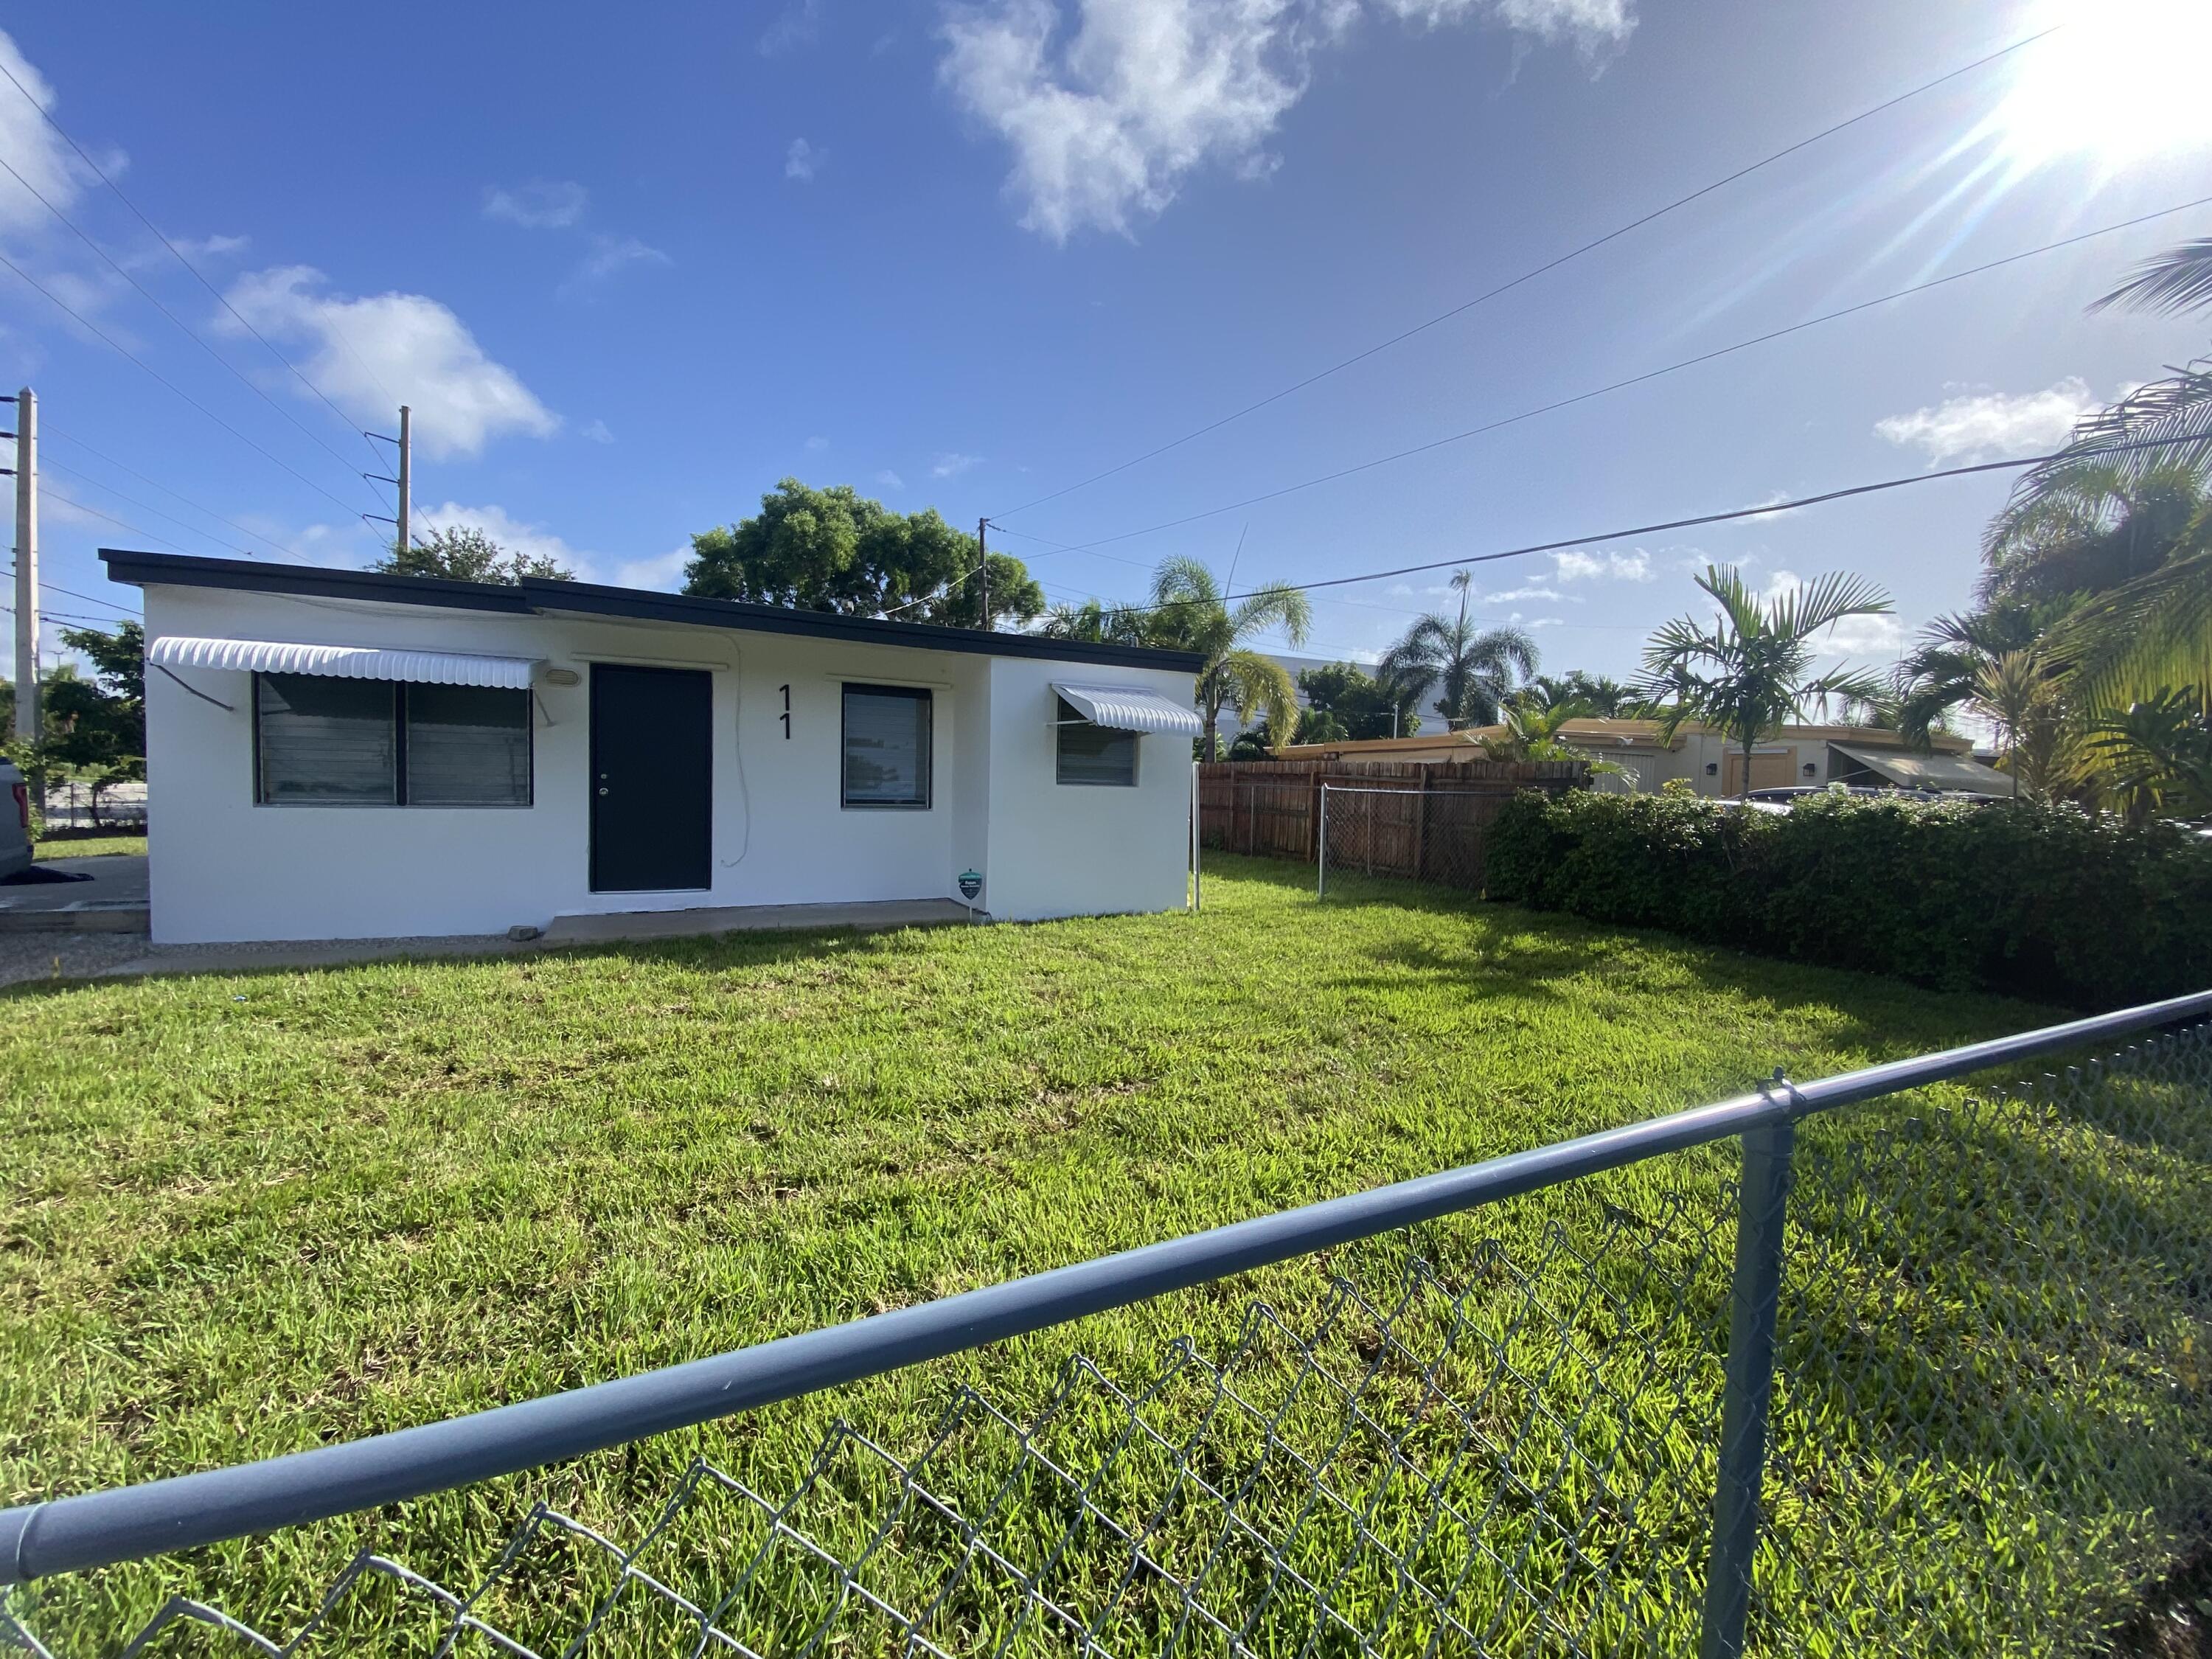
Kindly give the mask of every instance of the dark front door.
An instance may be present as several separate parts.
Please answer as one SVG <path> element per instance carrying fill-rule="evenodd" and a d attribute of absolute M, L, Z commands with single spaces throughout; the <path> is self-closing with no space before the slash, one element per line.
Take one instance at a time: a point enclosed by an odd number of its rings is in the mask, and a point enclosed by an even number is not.
<path fill-rule="evenodd" d="M 711 675 L 702 672 L 595 664 L 591 670 L 591 889 L 595 891 L 702 890 L 711 886 Z"/>

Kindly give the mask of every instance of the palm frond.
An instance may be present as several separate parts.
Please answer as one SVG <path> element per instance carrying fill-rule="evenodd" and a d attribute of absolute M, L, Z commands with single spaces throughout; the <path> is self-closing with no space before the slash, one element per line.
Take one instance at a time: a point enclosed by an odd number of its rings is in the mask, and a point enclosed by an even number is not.
<path fill-rule="evenodd" d="M 2092 313 L 2117 308 L 2148 312 L 2157 314 L 2175 314 L 2212 306 L 2212 237 L 2189 240 L 2140 263 L 2127 280 L 2087 307 Z"/>
<path fill-rule="evenodd" d="M 1233 635 L 1239 638 L 1272 626 L 1279 627 L 1292 647 L 1304 644 L 1311 623 L 1311 604 L 1305 592 L 1287 583 L 1279 581 L 1267 583 L 1256 589 L 1230 614 Z"/>
<path fill-rule="evenodd" d="M 2212 687 L 2212 546 L 2199 546 L 2143 576 L 2086 602 L 2052 631 L 2051 649 L 2075 661 L 2074 681 L 2097 707 L 2113 708 L 2151 696 L 2164 688 L 2177 686 Z"/>

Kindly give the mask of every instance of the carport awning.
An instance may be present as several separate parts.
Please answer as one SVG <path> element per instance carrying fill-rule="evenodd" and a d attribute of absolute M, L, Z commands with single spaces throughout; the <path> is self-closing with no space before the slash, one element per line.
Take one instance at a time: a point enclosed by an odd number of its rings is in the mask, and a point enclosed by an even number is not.
<path fill-rule="evenodd" d="M 1140 688 L 1054 684 L 1054 690 L 1094 725 L 1109 729 L 1142 732 L 1170 732 L 1195 737 L 1204 729 L 1195 709 L 1160 695 Z"/>
<path fill-rule="evenodd" d="M 1876 748 L 1834 744 L 1830 746 L 1899 787 L 1985 795 L 2011 795 L 2015 788 L 2009 775 L 1966 757 L 1943 754 L 1919 755 Z"/>
<path fill-rule="evenodd" d="M 361 647 L 170 635 L 154 641 L 147 649 L 147 661 L 155 665 L 312 675 L 338 678 L 522 690 L 530 688 L 533 659 L 419 650 Z"/>

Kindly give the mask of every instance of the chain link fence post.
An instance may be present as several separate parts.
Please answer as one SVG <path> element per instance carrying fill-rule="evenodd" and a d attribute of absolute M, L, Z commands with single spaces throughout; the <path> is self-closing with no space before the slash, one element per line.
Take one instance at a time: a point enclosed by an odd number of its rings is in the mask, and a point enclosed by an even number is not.
<path fill-rule="evenodd" d="M 1784 1223 L 1796 1137 L 1794 1122 L 1747 1131 L 1742 1137 L 1742 1167 L 1732 1282 L 1719 1460 L 1699 1654 L 1701 1659 L 1738 1659 L 1743 1650 L 1751 1589 L 1751 1571 L 1760 1533 L 1762 1487 L 1766 1459 L 1784 1244 Z M 1778 1072 L 1771 1088 L 1787 1094 L 1790 1087 Z"/>
<path fill-rule="evenodd" d="M 1325 899 L 1328 863 L 1328 820 L 1329 787 L 1324 782 L 1320 788 L 1320 801 L 1316 842 L 1317 849 L 1317 901 Z"/>

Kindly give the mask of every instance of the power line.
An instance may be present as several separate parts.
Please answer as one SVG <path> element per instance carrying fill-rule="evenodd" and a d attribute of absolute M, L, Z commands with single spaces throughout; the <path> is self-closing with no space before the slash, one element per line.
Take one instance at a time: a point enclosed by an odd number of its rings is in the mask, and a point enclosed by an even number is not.
<path fill-rule="evenodd" d="M 0 167 L 155 307 L 250 391 L 351 472 L 357 471 L 347 459 L 255 384 L 151 292 L 88 234 L 1 156 Z"/>
<path fill-rule="evenodd" d="M 44 590 L 81 600 L 104 605 L 124 613 L 126 617 L 141 617 L 143 613 L 126 606 L 98 596 L 87 594 L 40 580 L 37 585 Z M 13 573 L 14 567 L 11 562 L 6 568 L 9 574 Z M 64 613 L 51 612 L 46 614 L 60 615 Z"/>
<path fill-rule="evenodd" d="M 256 328 L 149 219 L 9 70 L 0 62 L 0 70 L 52 129 L 73 149 L 81 160 L 212 296 L 247 331 L 350 429 L 357 429 L 350 417 Z M 332 328 L 331 333 L 391 402 L 397 401 L 338 330 Z"/>
<path fill-rule="evenodd" d="M 40 438 L 60 438 L 150 487 L 182 502 L 188 507 L 299 562 L 308 562 L 304 557 L 265 534 L 226 517 L 94 447 L 82 439 L 59 429 L 46 420 L 41 415 Z M 236 549 L 250 557 L 258 556 L 248 549 Z M 79 477 L 87 476 L 75 470 L 64 467 Z"/>
<path fill-rule="evenodd" d="M 1905 298 L 2040 256 L 2212 204 L 2211 195 L 2040 246 L 1843 307 L 1639 374 L 1401 450 L 1203 511 L 1086 542 L 1066 545 L 1059 550 L 1081 552 L 1190 524 L 1346 478 L 1643 384 Z"/>
<path fill-rule="evenodd" d="M 192 550 L 173 541 L 112 515 L 88 507 L 49 488 L 45 488 L 42 494 L 76 510 L 191 556 Z"/>
<path fill-rule="evenodd" d="M 2063 22 L 2024 38 L 1879 103 L 1695 190 L 1422 322 L 1255 402 L 1124 462 L 996 516 L 994 522 L 1075 492 L 1212 433 L 1482 305 L 1805 149 L 2056 33 L 2065 27 Z"/>
<path fill-rule="evenodd" d="M 89 331 L 211 421 L 287 472 L 349 513 L 354 511 L 346 502 L 285 462 L 187 393 L 44 286 L 1 252 L 0 265 L 3 265 Z"/>
<path fill-rule="evenodd" d="M 2197 441 L 2193 439 L 2166 437 L 1953 467 L 1842 488 L 1807 496 L 1529 544 L 1491 553 L 1460 556 L 1345 576 L 1278 585 L 1271 589 L 1223 595 L 1216 601 L 1189 599 L 1105 607 L 1110 615 L 1143 615 L 1205 603 L 1231 604 L 1271 591 L 1309 592 L 1444 569 L 1450 569 L 1722 523 L 1785 513 L 1940 480 L 2033 467 L 2060 460 L 2072 461 Z"/>
<path fill-rule="evenodd" d="M 66 473 L 111 495 L 119 501 L 159 517 L 222 547 L 226 551 L 237 553 L 250 558 L 258 556 L 252 550 L 237 546 L 161 509 L 155 508 L 106 484 L 91 476 L 49 457 L 42 460 L 40 471 L 57 470 Z"/>

